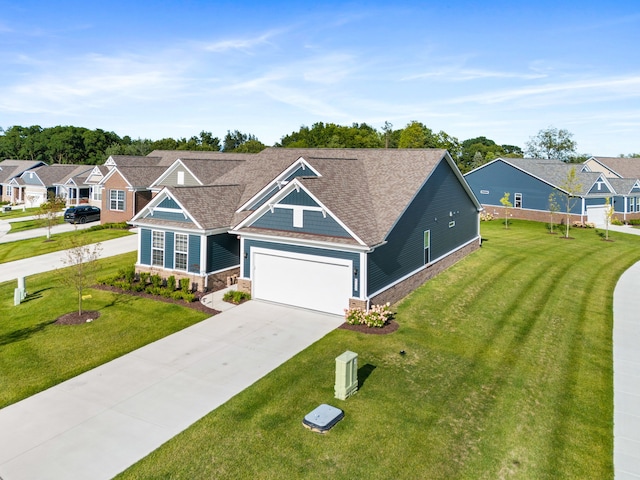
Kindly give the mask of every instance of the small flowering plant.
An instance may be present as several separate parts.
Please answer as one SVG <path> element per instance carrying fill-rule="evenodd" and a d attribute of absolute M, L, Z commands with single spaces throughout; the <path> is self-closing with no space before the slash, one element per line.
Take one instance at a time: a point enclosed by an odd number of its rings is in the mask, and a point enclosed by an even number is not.
<path fill-rule="evenodd" d="M 390 320 L 393 314 L 390 309 L 390 302 L 383 305 L 372 305 L 368 312 L 360 308 L 345 309 L 345 317 L 346 323 L 353 325 L 366 325 L 370 327 L 382 328 Z"/>

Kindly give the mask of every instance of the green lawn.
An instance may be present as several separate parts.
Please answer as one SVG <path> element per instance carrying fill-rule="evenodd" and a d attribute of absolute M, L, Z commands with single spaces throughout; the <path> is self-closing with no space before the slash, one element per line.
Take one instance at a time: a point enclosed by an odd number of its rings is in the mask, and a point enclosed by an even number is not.
<path fill-rule="evenodd" d="M 11 231 L 7 234 L 11 235 L 13 233 L 39 228 L 46 228 L 46 225 L 43 226 L 43 222 L 39 219 L 30 219 L 32 220 L 27 220 L 11 222 Z M 58 217 L 53 225 L 59 225 L 64 223 L 64 217 Z"/>
<path fill-rule="evenodd" d="M 490 479 L 612 478 L 612 292 L 621 273 L 640 258 L 640 237 L 611 233 L 612 242 L 604 242 L 595 229 L 572 229 L 570 241 L 548 233 L 544 224 L 515 220 L 508 231 L 497 221 L 482 224 L 484 247 L 409 295 L 396 309 L 400 330 L 384 337 L 341 330 L 334 331 L 229 401 L 119 476 L 123 479 L 154 478 L 315 479 Z M 348 349 L 359 354 L 360 391 L 345 402 L 333 398 L 335 358 Z M 343 408 L 346 417 L 324 436 L 302 428 L 302 417 L 323 402 Z"/>
<path fill-rule="evenodd" d="M 81 235 L 86 238 L 88 243 L 96 243 L 117 238 L 132 234 L 128 230 L 115 228 L 102 228 L 97 225 L 98 229 L 89 228 L 89 229 L 70 232 L 52 234 L 48 241 L 45 236 L 6 243 L 0 243 L 0 264 L 61 250 L 68 248 L 68 239 L 75 235 Z"/>
<path fill-rule="evenodd" d="M 26 208 L 23 212 L 22 206 L 15 206 L 8 212 L 2 211 L 2 205 L 0 205 L 0 220 L 4 220 L 28 216 L 36 215 L 39 211 L 39 207 Z"/>
<path fill-rule="evenodd" d="M 93 322 L 80 325 L 57 325 L 53 323 L 59 316 L 77 310 L 77 295 L 73 289 L 63 286 L 60 280 L 62 272 L 53 272 L 26 277 L 28 294 L 26 301 L 17 306 L 12 303 L 16 281 L 0 283 L 0 408 L 36 393 L 142 346 L 200 321 L 210 316 L 183 306 L 92 289 L 85 292 L 92 297 L 83 301 L 83 310 L 98 310 L 102 315 Z M 113 275 L 118 269 L 135 262 L 137 256 L 135 252 L 101 260 L 101 276 Z"/>

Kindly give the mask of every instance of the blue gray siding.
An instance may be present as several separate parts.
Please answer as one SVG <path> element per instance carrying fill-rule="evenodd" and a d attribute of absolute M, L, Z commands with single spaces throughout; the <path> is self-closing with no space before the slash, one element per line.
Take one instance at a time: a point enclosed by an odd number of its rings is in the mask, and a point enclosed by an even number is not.
<path fill-rule="evenodd" d="M 359 296 L 359 292 L 355 290 L 354 280 L 359 279 L 355 274 L 359 276 L 361 271 L 360 264 L 360 257 L 358 253 L 331 250 L 319 248 L 268 242 L 253 240 L 245 240 L 244 245 L 246 256 L 244 263 L 243 277 L 250 278 L 251 270 L 251 248 L 262 248 L 285 252 L 297 253 L 301 254 L 312 255 L 329 258 L 336 258 L 350 260 L 353 262 L 352 281 L 352 296 L 356 297 Z"/>
<path fill-rule="evenodd" d="M 287 205 L 307 206 L 311 206 L 318 207 L 318 203 L 313 200 L 308 194 L 308 193 L 301 189 L 300 191 L 293 190 L 288 194 L 282 200 L 277 203 Z"/>
<path fill-rule="evenodd" d="M 321 211 L 313 211 L 307 210 L 303 212 L 303 228 L 293 227 L 293 210 L 288 208 L 274 208 L 273 212 L 269 211 L 265 212 L 261 217 L 251 224 L 252 227 L 289 231 L 346 238 L 350 237 L 349 233 L 329 215 L 324 216 Z"/>
<path fill-rule="evenodd" d="M 561 191 L 538 179 L 499 160 L 465 175 L 465 179 L 481 204 L 486 205 L 501 206 L 500 200 L 506 192 L 510 193 L 510 200 L 513 204 L 515 193 L 522 193 L 522 209 L 549 211 L 549 196 L 552 192 L 556 193 L 557 199 L 562 211 L 564 207 L 562 203 L 564 195 Z M 581 214 L 581 203 L 578 199 L 572 209 L 572 213 Z"/>
<path fill-rule="evenodd" d="M 200 266 L 200 249 L 201 237 L 197 235 L 189 235 L 188 240 L 188 263 L 187 268 L 190 273 L 198 273 Z M 141 239 L 140 250 L 140 263 L 143 265 L 151 265 L 151 246 L 152 240 L 151 229 L 141 227 L 140 232 Z M 174 268 L 175 240 L 175 233 L 170 231 L 165 231 L 164 256 L 164 268 L 171 270 Z"/>
<path fill-rule="evenodd" d="M 174 269 L 174 255 L 175 251 L 174 232 L 167 231 L 164 236 L 165 244 L 164 267 L 167 269 Z"/>
<path fill-rule="evenodd" d="M 387 243 L 377 248 L 367 256 L 368 268 L 368 294 L 370 295 L 390 285 L 396 281 L 420 268 L 424 265 L 424 231 L 431 230 L 430 258 L 434 260 L 449 253 L 461 246 L 478 237 L 478 212 L 474 203 L 467 193 L 452 169 L 446 161 L 442 160 L 387 237 Z M 450 222 L 455 222 L 455 226 L 450 227 Z"/>
<path fill-rule="evenodd" d="M 239 265 L 240 261 L 239 256 L 239 241 L 236 235 L 224 234 L 207 236 L 207 272 L 212 272 L 229 268 Z"/>
<path fill-rule="evenodd" d="M 189 223 L 193 223 L 189 219 L 184 216 L 182 212 L 174 212 L 158 211 L 156 210 L 148 215 L 144 216 L 146 218 L 162 220 L 182 222 Z"/>
<path fill-rule="evenodd" d="M 181 210 L 179 206 L 175 200 L 173 198 L 169 197 L 165 197 L 157 206 L 160 208 L 166 208 L 178 210 Z"/>

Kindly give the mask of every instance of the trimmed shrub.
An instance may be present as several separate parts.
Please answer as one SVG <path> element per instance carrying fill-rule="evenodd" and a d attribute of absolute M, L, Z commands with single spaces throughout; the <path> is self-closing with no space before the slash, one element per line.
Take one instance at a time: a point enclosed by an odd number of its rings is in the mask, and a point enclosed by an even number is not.
<path fill-rule="evenodd" d="M 238 304 L 246 300 L 250 300 L 252 296 L 248 293 L 235 290 L 230 290 L 225 293 L 223 297 L 223 301 L 229 302 L 231 303 Z"/>
<path fill-rule="evenodd" d="M 179 284 L 180 282 L 180 290 L 185 293 L 190 293 L 190 290 L 191 282 L 189 278 L 181 278 Z"/>
<path fill-rule="evenodd" d="M 172 292 L 176 290 L 176 280 L 175 276 L 172 275 L 167 278 L 167 289 L 171 291 Z"/>

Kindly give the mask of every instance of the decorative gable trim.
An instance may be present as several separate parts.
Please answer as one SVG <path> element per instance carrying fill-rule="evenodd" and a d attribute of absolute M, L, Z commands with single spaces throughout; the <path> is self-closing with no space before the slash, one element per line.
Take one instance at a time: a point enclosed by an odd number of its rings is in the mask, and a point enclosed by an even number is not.
<path fill-rule="evenodd" d="M 241 234 L 239 230 L 245 227 L 249 227 L 264 215 L 267 211 L 274 212 L 276 208 L 289 209 L 293 210 L 294 222 L 295 223 L 297 209 L 301 212 L 305 210 L 312 211 L 322 212 L 323 218 L 330 217 L 352 238 L 362 246 L 366 246 L 366 243 L 359 238 L 356 234 L 304 186 L 296 179 L 294 179 L 285 186 L 264 204 L 260 206 L 257 210 L 240 223 L 231 229 L 230 233 Z M 302 191 L 308 195 L 318 206 L 310 206 L 279 204 L 286 196 L 294 190 L 299 192 Z"/>
<path fill-rule="evenodd" d="M 203 185 L 202 181 L 187 167 L 181 159 L 177 159 L 171 166 L 167 168 L 165 172 L 155 181 L 151 185 L 151 189 L 155 188 L 162 187 L 160 184 L 170 175 L 174 172 L 179 168 L 183 169 L 197 181 L 199 185 Z"/>
<path fill-rule="evenodd" d="M 600 174 L 600 175 L 590 187 L 588 191 L 588 196 L 599 195 L 597 194 L 609 196 L 616 193 L 615 189 L 613 187 L 607 179 L 604 174 Z"/>
<path fill-rule="evenodd" d="M 286 180 L 289 176 L 299 168 L 310 171 L 310 176 L 322 177 L 323 176 L 302 157 L 300 157 L 279 175 L 275 179 L 270 182 L 238 209 L 238 211 L 251 210 L 251 206 L 255 205 L 264 199 L 265 195 L 275 190 L 275 189 L 280 190 L 293 181 Z"/>
<path fill-rule="evenodd" d="M 129 223 L 134 224 L 138 224 L 143 223 L 146 217 L 156 212 L 179 213 L 183 215 L 185 220 L 190 220 L 199 230 L 204 230 L 203 226 L 192 217 L 188 211 L 170 191 L 165 188 L 158 193 L 150 202 L 131 219 Z M 170 208 L 160 205 L 168 199 L 175 203 L 178 208 Z"/>
<path fill-rule="evenodd" d="M 126 177 L 119 171 L 118 167 L 113 167 L 98 183 L 98 185 L 105 186 L 107 181 L 113 176 L 117 173 L 126 183 L 129 189 L 133 189 L 133 187 Z"/>

